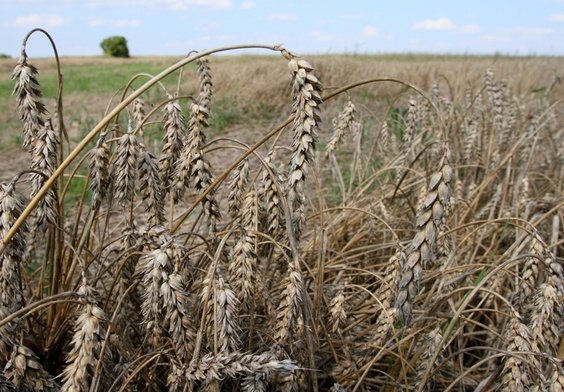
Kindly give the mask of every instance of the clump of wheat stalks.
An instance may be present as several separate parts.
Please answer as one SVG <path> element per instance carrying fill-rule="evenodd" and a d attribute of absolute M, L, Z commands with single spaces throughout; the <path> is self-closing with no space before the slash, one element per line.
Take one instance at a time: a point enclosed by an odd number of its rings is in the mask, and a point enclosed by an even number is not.
<path fill-rule="evenodd" d="M 498 68 L 469 75 L 469 84 L 444 86 L 431 75 L 418 87 L 403 79 L 374 75 L 353 85 L 324 90 L 319 79 L 331 77 L 322 70 L 339 71 L 317 56 L 311 63 L 280 47 L 261 47 L 281 53 L 281 75 L 289 71 L 291 84 L 258 100 L 286 97 L 278 118 L 287 118 L 260 137 L 231 136 L 229 128 L 216 137 L 211 129 L 221 114 L 216 95 L 228 92 L 211 51 L 191 54 L 132 91 L 129 83 L 123 97 L 68 155 L 62 124 L 62 104 L 51 117 L 42 102 L 38 73 L 25 54 L 16 65 L 14 94 L 30 159 L 29 170 L 0 185 L 0 229 L 2 236 L 0 326 L 0 387 L 9 390 L 214 390 L 237 391 L 294 390 L 465 390 L 562 388 L 561 331 L 564 327 L 561 211 L 562 149 L 549 147 L 562 138 L 561 109 L 555 98 L 560 88 L 552 76 L 534 83 L 550 86 L 541 101 Z M 76 203 L 65 203 L 75 181 L 87 179 Z M 189 64 L 196 64 L 172 82 L 164 76 Z M 228 69 L 243 82 L 257 74 Z M 336 119 L 332 132 L 323 128 L 322 118 Z M 372 95 L 384 84 L 389 97 Z M 341 78 L 358 74 L 345 66 Z"/>

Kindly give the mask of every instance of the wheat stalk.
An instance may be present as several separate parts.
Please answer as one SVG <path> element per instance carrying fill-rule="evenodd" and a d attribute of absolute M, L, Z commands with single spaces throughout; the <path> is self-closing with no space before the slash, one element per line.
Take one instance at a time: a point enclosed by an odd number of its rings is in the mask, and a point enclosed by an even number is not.
<path fill-rule="evenodd" d="M 138 283 L 139 278 L 134 276 L 136 266 L 139 260 L 142 247 L 136 227 L 128 223 L 122 231 L 122 236 L 117 247 L 116 252 L 120 255 L 121 265 L 116 266 L 117 280 L 117 287 L 116 292 L 118 300 L 123 298 L 122 303 L 114 320 L 118 333 L 138 325 L 140 321 L 140 308 L 141 302 L 136 292 L 130 288 Z M 122 339 L 123 346 L 130 347 L 130 339 Z"/>

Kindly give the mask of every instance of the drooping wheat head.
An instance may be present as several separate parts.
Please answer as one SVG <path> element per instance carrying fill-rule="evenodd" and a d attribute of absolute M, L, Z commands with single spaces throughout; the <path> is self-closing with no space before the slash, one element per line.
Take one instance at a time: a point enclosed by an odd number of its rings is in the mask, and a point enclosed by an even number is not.
<path fill-rule="evenodd" d="M 61 390 L 51 375 L 45 370 L 36 354 L 29 348 L 23 345 L 17 344 L 13 347 L 10 357 L 4 369 L 4 376 L 8 382 L 5 389 L 6 391 L 15 390 L 25 392 L 43 391 L 50 392 L 60 391 Z M 75 389 L 79 391 L 82 389 Z"/>
<path fill-rule="evenodd" d="M 24 257 L 26 250 L 26 238 L 29 228 L 24 224 L 7 245 L 0 257 L 0 321 L 22 307 L 26 301 L 25 291 L 26 287 L 21 285 L 20 279 L 27 265 L 27 261 Z M 15 189 L 17 177 L 9 183 L 0 183 L 0 234 L 3 238 L 21 214 L 25 206 L 23 197 Z M 16 322 L 0 327 L 0 356 L 7 357 L 16 340 L 14 334 L 18 328 L 18 323 Z"/>
<path fill-rule="evenodd" d="M 530 375 L 530 367 L 529 358 L 531 350 L 530 339 L 530 330 L 526 325 L 522 323 L 519 316 L 513 311 L 513 317 L 510 318 L 506 334 L 507 338 L 505 350 L 507 350 L 501 375 L 501 382 L 499 388 L 500 391 L 527 391 L 532 385 L 532 381 Z"/>
<path fill-rule="evenodd" d="M 33 171 L 31 175 L 31 197 L 35 196 L 43 186 L 47 179 L 53 174 L 57 167 L 57 161 L 59 154 L 60 142 L 57 135 L 49 119 L 44 122 L 42 127 L 38 129 L 33 142 L 31 153 L 31 163 L 30 167 Z M 54 188 L 51 188 L 40 201 L 35 214 L 36 220 L 34 223 L 39 227 L 43 227 L 47 224 L 57 224 L 58 206 L 57 194 Z"/>
<path fill-rule="evenodd" d="M 93 209 L 98 209 L 106 197 L 109 190 L 111 180 L 109 167 L 110 157 L 110 148 L 106 138 L 109 132 L 102 132 L 96 144 L 96 147 L 91 150 L 90 157 L 90 163 L 89 182 L 92 193 L 92 203 Z"/>
<path fill-rule="evenodd" d="M 432 175 L 429 181 L 428 190 L 419 212 L 416 223 L 416 233 L 407 252 L 407 257 L 402 269 L 398 285 L 398 291 L 396 299 L 396 306 L 399 320 L 406 325 L 411 324 L 413 302 L 419 291 L 419 286 L 424 270 L 435 263 L 437 248 L 437 234 L 450 204 L 450 184 L 453 178 L 453 169 L 450 163 L 450 150 L 447 144 L 444 145 L 444 153 L 439 166 L 439 170 Z"/>
<path fill-rule="evenodd" d="M 244 160 L 231 172 L 231 180 L 229 181 L 228 208 L 230 215 L 235 220 L 239 215 L 247 189 L 247 185 L 249 181 L 249 164 L 248 160 Z"/>
<path fill-rule="evenodd" d="M 163 115 L 162 120 L 164 131 L 163 142 L 158 165 L 161 182 L 164 194 L 167 195 L 170 191 L 170 185 L 173 180 L 173 176 L 184 145 L 184 141 L 186 137 L 186 130 L 185 117 L 179 102 L 169 95 L 167 104 L 163 107 Z"/>
<path fill-rule="evenodd" d="M 137 171 L 139 175 L 139 189 L 146 207 L 147 218 L 150 225 L 155 226 L 162 225 L 165 221 L 165 208 L 164 192 L 162 188 L 161 178 L 159 174 L 157 158 L 143 145 L 141 145 L 139 154 L 140 156 Z"/>
<path fill-rule="evenodd" d="M 340 112 L 338 116 L 334 121 L 333 127 L 334 131 L 332 136 L 326 147 L 326 155 L 330 155 L 334 153 L 338 145 L 347 134 L 353 132 L 356 126 L 356 108 L 354 104 L 349 100 L 344 109 Z"/>
<path fill-rule="evenodd" d="M 292 212 L 292 225 L 298 239 L 305 225 L 305 181 L 313 161 L 318 137 L 318 129 L 321 118 L 319 107 L 322 103 L 321 92 L 321 83 L 313 72 L 313 68 L 307 61 L 299 59 L 294 54 L 282 49 L 282 54 L 287 60 L 291 75 L 290 83 L 293 95 L 292 112 L 294 119 L 292 126 L 292 157 L 290 161 L 287 187 L 289 208 Z"/>
<path fill-rule="evenodd" d="M 206 58 L 198 58 L 196 61 L 196 68 L 199 84 L 200 89 L 197 100 L 198 105 L 202 106 L 209 112 L 211 112 L 211 103 L 213 92 L 213 87 L 211 74 L 211 70 L 209 64 L 209 60 Z"/>
<path fill-rule="evenodd" d="M 136 135 L 132 133 L 133 129 L 129 128 L 128 132 L 122 135 L 118 141 L 115 156 L 111 166 L 115 170 L 112 174 L 115 182 L 115 197 L 118 202 L 123 208 L 127 208 L 133 202 L 134 192 L 136 186 L 138 171 L 138 166 L 140 151 L 140 144 Z"/>
<path fill-rule="evenodd" d="M 82 302 L 80 311 L 74 327 L 74 333 L 71 344 L 72 348 L 68 356 L 67 365 L 63 372 L 63 384 L 60 391 L 80 391 L 85 392 L 90 390 L 90 386 L 97 367 L 98 361 L 105 361 L 101 356 L 101 350 L 105 333 L 105 328 L 106 318 L 104 312 L 97 304 L 96 298 L 97 294 L 93 288 L 85 283 L 79 288 L 78 293 L 82 298 Z"/>
<path fill-rule="evenodd" d="M 42 101 L 42 94 L 37 77 L 39 72 L 36 67 L 29 63 L 25 49 L 23 49 L 17 64 L 12 74 L 12 79 L 17 80 L 13 92 L 15 96 L 19 114 L 23 124 L 23 138 L 24 136 L 23 146 L 31 149 L 33 145 L 33 141 L 41 128 L 43 128 L 47 111 L 45 105 Z"/>

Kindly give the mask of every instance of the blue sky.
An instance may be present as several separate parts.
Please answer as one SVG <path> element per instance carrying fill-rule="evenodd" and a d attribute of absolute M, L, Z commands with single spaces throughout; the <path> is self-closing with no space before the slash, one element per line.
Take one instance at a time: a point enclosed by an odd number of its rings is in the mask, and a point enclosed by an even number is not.
<path fill-rule="evenodd" d="M 288 49 L 300 54 L 339 53 L 402 53 L 406 52 L 491 54 L 496 53 L 526 55 L 564 55 L 564 0 L 340 0 L 64 0 L 0 0 L 0 53 L 18 56 L 24 35 L 34 27 L 44 28 L 53 36 L 60 55 L 101 55 L 99 44 L 107 36 L 120 35 L 126 37 L 131 55 L 183 55 L 192 50 L 205 50 L 228 45 L 253 43 L 268 44 L 282 44 Z M 47 41 L 38 34 L 29 41 L 28 54 L 34 57 L 44 57 L 52 55 Z"/>

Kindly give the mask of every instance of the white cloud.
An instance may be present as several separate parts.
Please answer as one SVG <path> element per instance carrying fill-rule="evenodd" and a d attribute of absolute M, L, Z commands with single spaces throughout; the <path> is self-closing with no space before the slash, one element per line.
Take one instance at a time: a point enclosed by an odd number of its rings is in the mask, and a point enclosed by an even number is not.
<path fill-rule="evenodd" d="M 377 27 L 371 26 L 365 26 L 363 30 L 363 32 L 365 35 L 373 37 L 378 35 L 379 34 L 379 30 Z"/>
<path fill-rule="evenodd" d="M 311 31 L 306 33 L 306 36 L 316 40 L 319 41 L 333 41 L 339 38 L 334 35 L 328 35 L 318 30 L 314 30 L 316 31 Z"/>
<path fill-rule="evenodd" d="M 483 35 L 479 38 L 481 38 L 481 40 L 489 42 L 507 42 L 511 41 L 510 37 L 505 35 L 500 35 L 490 34 L 488 35 Z"/>
<path fill-rule="evenodd" d="M 138 27 L 141 25 L 141 21 L 136 19 L 129 20 L 127 19 L 120 19 L 112 22 L 112 25 L 116 27 L 126 27 L 124 28 Z"/>
<path fill-rule="evenodd" d="M 445 30 L 455 28 L 454 23 L 450 19 L 446 18 L 440 18 L 436 19 L 426 19 L 422 21 L 417 22 L 413 25 L 413 29 L 430 30 Z"/>
<path fill-rule="evenodd" d="M 272 14 L 268 15 L 268 20 L 275 21 L 292 21 L 297 20 L 297 17 L 291 15 L 280 13 L 275 13 L 277 14 Z"/>
<path fill-rule="evenodd" d="M 16 27 L 56 27 L 60 26 L 64 23 L 64 19 L 61 15 L 51 14 L 33 14 L 31 15 L 19 16 L 13 21 L 12 25 Z"/>
<path fill-rule="evenodd" d="M 458 29 L 457 32 L 461 34 L 473 34 L 477 33 L 481 31 L 481 27 L 479 25 L 475 24 L 469 24 L 464 26 L 463 26 Z"/>
<path fill-rule="evenodd" d="M 151 5 L 169 5 L 168 9 L 169 8 L 175 10 L 185 10 L 195 6 L 215 8 L 231 8 L 231 0 L 145 0 L 140 3 L 148 3 Z M 134 1 L 137 5 L 138 3 Z"/>
<path fill-rule="evenodd" d="M 252 1 L 243 1 L 241 5 L 241 9 L 249 9 L 254 7 L 254 2 Z"/>
<path fill-rule="evenodd" d="M 85 3 L 86 6 L 94 8 L 121 7 L 129 7 L 133 6 L 138 7 L 151 7 L 178 10 L 185 10 L 195 6 L 215 8 L 231 8 L 231 0 L 87 0 Z"/>
<path fill-rule="evenodd" d="M 537 28 L 517 27 L 513 27 L 505 30 L 513 34 L 517 33 L 521 34 L 525 37 L 531 38 L 534 36 L 536 37 L 544 35 L 553 34 L 554 30 L 550 28 Z"/>
<path fill-rule="evenodd" d="M 199 33 L 205 33 L 214 30 L 216 31 L 221 28 L 221 25 L 215 21 L 205 19 L 205 20 L 198 21 L 194 27 L 194 31 L 195 31 Z"/>
<path fill-rule="evenodd" d="M 362 19 L 362 16 L 357 14 L 342 14 L 340 17 L 341 19 L 346 20 L 358 20 Z"/>
<path fill-rule="evenodd" d="M 93 27 L 101 26 L 105 24 L 105 22 L 103 19 L 97 18 L 93 18 L 91 19 L 90 19 L 88 24 Z"/>
<path fill-rule="evenodd" d="M 564 14 L 551 14 L 549 18 L 550 21 L 560 22 L 564 22 Z"/>

